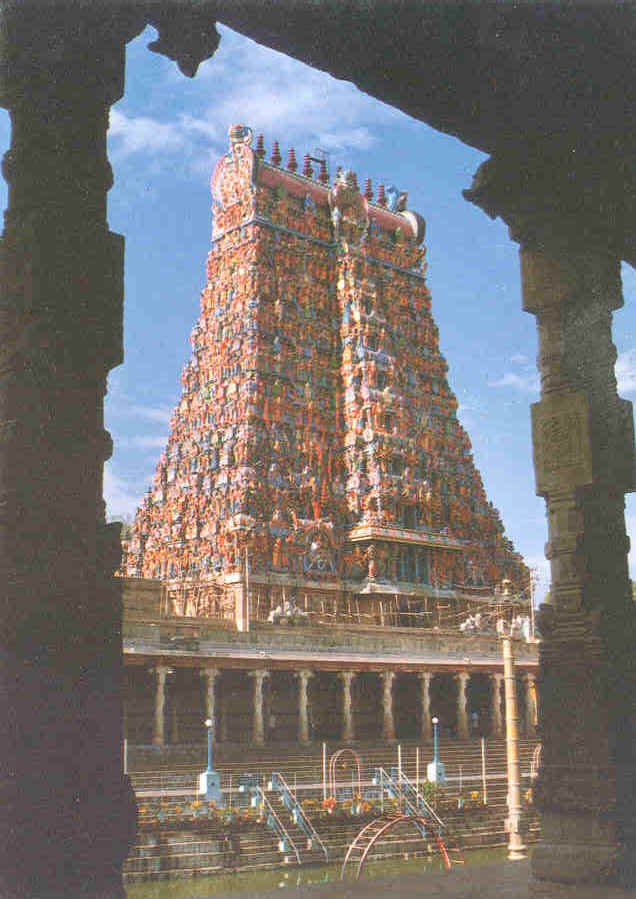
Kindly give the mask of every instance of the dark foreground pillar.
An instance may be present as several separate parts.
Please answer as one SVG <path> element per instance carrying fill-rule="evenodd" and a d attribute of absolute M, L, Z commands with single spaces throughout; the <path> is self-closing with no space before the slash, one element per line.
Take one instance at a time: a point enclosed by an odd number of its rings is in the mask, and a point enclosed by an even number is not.
<path fill-rule="evenodd" d="M 633 490 L 634 452 L 632 404 L 618 397 L 614 369 L 616 351 L 611 338 L 612 312 L 622 305 L 620 274 L 621 181 L 600 184 L 599 165 L 578 163 L 575 152 L 563 159 L 489 161 L 481 168 L 467 196 L 492 215 L 501 214 L 520 246 L 524 309 L 537 316 L 542 400 L 532 406 L 533 446 L 537 493 L 546 499 L 549 534 L 545 552 L 551 563 L 550 605 L 540 612 L 539 730 L 543 744 L 542 763 L 534 794 L 542 815 L 542 838 L 533 851 L 532 866 L 536 877 L 559 881 L 595 881 L 618 878 L 634 886 L 635 842 L 634 661 L 634 611 L 627 565 L 629 545 L 624 522 L 624 493 Z"/>
<path fill-rule="evenodd" d="M 147 3 L 130 0 L 59 1 L 5 0 L 0 11 L 0 102 L 11 111 L 12 143 L 3 163 L 10 196 L 0 254 L 0 760 L 1 769 L 0 892 L 1 899 L 122 898 L 122 865 L 135 834 L 136 807 L 128 779 L 122 775 L 121 728 L 121 592 L 112 576 L 121 559 L 119 525 L 106 525 L 102 495 L 103 462 L 111 453 L 111 440 L 102 423 L 107 371 L 122 362 L 123 239 L 107 230 L 106 196 L 113 180 L 105 149 L 109 107 L 124 94 L 124 45 L 150 21 L 160 33 L 150 48 L 175 60 L 185 75 L 194 75 L 200 62 L 215 51 L 219 40 L 208 10 L 177 0 Z"/>
<path fill-rule="evenodd" d="M 0 894 L 4 897 L 123 897 L 121 867 L 135 833 L 136 808 L 128 779 L 122 775 L 121 730 L 121 594 L 112 575 L 120 560 L 119 525 L 106 525 L 102 495 L 103 462 L 111 453 L 111 440 L 102 423 L 107 371 L 122 362 L 123 238 L 108 231 L 105 198 L 113 180 L 106 154 L 107 110 L 123 93 L 125 43 L 142 25 L 137 14 L 93 14 L 56 6 L 17 6 L 2 15 L 0 98 L 11 114 L 12 142 L 2 167 L 10 189 L 0 260 L 0 563 L 1 605 L 0 763 L 2 767 L 2 830 L 0 834 Z"/>

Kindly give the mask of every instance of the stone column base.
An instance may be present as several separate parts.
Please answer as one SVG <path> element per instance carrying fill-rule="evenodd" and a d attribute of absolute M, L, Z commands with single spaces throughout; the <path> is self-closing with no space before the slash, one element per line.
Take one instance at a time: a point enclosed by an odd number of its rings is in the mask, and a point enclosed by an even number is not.
<path fill-rule="evenodd" d="M 599 823 L 592 827 L 588 816 L 567 815 L 544 812 L 542 821 L 543 837 L 532 849 L 531 867 L 534 878 L 566 883 L 591 882 L 601 883 L 616 880 L 617 845 L 613 835 L 613 822 Z"/>

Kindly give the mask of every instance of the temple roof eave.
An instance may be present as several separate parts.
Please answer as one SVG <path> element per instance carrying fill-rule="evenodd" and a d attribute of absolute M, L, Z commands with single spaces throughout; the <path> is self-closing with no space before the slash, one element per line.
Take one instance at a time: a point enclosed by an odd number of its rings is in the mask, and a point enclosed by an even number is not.
<path fill-rule="evenodd" d="M 474 673 L 490 673 L 503 671 L 503 660 L 495 656 L 479 659 L 453 658 L 446 655 L 369 654 L 350 652 L 326 652 L 267 649 L 254 649 L 232 646 L 209 649 L 203 648 L 197 652 L 185 650 L 133 647 L 124 641 L 124 664 L 134 666 L 203 667 L 207 665 L 233 669 L 259 669 L 296 670 L 300 665 L 311 666 L 320 671 L 337 671 L 348 669 L 359 671 L 390 670 L 408 673 L 427 670 L 436 673 L 451 673 L 469 670 Z M 516 661 L 517 670 L 535 670 L 538 666 L 538 659 L 523 658 Z"/>

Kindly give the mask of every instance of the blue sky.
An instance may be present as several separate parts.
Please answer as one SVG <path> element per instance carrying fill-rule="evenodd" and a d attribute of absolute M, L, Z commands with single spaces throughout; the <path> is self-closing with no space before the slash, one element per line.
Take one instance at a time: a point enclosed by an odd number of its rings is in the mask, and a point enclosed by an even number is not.
<path fill-rule="evenodd" d="M 408 207 L 422 214 L 428 223 L 426 240 L 433 313 L 440 328 L 440 346 L 449 364 L 449 382 L 459 401 L 458 416 L 469 433 L 488 496 L 501 511 L 506 530 L 529 564 L 540 568 L 539 596 L 547 589 L 547 566 L 543 557 L 546 529 L 543 499 L 535 498 L 531 454 L 529 404 L 538 399 L 535 319 L 521 310 L 518 252 L 501 221 L 493 222 L 460 196 L 484 155 L 367 96 L 356 89 L 219 27 L 222 41 L 215 57 L 202 65 L 194 81 L 184 78 L 173 63 L 146 50 L 155 33 L 150 28 L 128 47 L 126 96 L 112 108 L 109 152 L 116 183 L 109 195 L 110 228 L 126 235 L 125 363 L 110 374 L 105 419 L 115 441 L 115 452 L 105 471 L 105 492 L 110 516 L 132 515 L 149 482 L 168 433 L 168 420 L 180 394 L 180 373 L 190 354 L 189 334 L 197 318 L 211 231 L 209 180 L 218 157 L 226 150 L 229 125 L 241 122 L 264 134 L 268 156 L 274 139 L 279 140 L 284 161 L 292 144 L 299 160 L 318 146 L 328 151 L 332 173 L 338 165 L 356 170 L 361 186 L 367 177 L 409 191 Z M 615 315 L 614 339 L 619 353 L 617 372 L 621 395 L 633 399 L 636 387 L 636 272 L 624 266 L 625 308 Z M 0 118 L 0 137 L 8 147 L 8 115 Z M 628 500 L 628 527 L 636 525 L 636 504 Z"/>

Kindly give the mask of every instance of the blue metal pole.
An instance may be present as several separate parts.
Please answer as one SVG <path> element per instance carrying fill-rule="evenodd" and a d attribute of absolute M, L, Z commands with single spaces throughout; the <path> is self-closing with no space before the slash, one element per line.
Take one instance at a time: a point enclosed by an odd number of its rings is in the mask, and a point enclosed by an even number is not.
<path fill-rule="evenodd" d="M 210 772 L 212 771 L 212 726 L 209 724 L 207 728 L 208 732 L 208 754 L 207 771 Z"/>
<path fill-rule="evenodd" d="M 437 769 L 438 759 L 438 726 L 437 721 L 433 722 L 434 736 L 434 763 Z"/>

